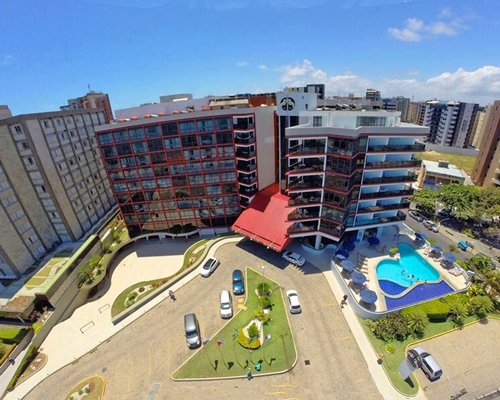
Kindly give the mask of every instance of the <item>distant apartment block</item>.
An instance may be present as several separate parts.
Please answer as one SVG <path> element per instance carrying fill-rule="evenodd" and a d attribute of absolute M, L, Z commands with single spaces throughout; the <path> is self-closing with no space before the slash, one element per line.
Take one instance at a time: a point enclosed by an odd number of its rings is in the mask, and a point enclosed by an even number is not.
<path fill-rule="evenodd" d="M 421 103 L 417 102 L 410 102 L 408 109 L 407 117 L 405 122 L 417 124 L 419 123 L 419 118 L 421 107 Z"/>
<path fill-rule="evenodd" d="M 379 101 L 382 99 L 381 96 L 381 92 L 375 89 L 367 89 L 366 91 L 365 98 L 368 100 L 375 101 Z"/>
<path fill-rule="evenodd" d="M 0 119 L 8 118 L 12 116 L 11 112 L 8 106 L 6 105 L 0 105 Z"/>
<path fill-rule="evenodd" d="M 105 93 L 91 91 L 84 96 L 77 98 L 68 100 L 68 106 L 62 106 L 60 110 L 79 110 L 98 109 L 102 109 L 105 117 L 105 121 L 108 123 L 113 120 L 113 113 L 109 97 L 109 95 Z"/>
<path fill-rule="evenodd" d="M 423 160 L 419 174 L 417 186 L 421 188 L 427 188 L 435 190 L 439 189 L 440 186 L 454 183 L 459 184 L 465 184 L 466 175 L 464 171 L 452 164 L 450 164 L 446 161 L 437 161 L 439 162 Z"/>
<path fill-rule="evenodd" d="M 482 136 L 484 132 L 483 126 L 486 118 L 487 108 L 483 108 L 478 110 L 474 121 L 473 128 L 472 127 L 473 132 L 472 136 L 470 140 L 470 146 L 477 148 L 481 148 Z"/>
<path fill-rule="evenodd" d="M 496 186 L 500 186 L 500 101 L 498 100 L 488 108 L 483 125 L 481 135 L 482 139 L 479 149 L 479 153 L 471 177 L 473 182 L 477 185 L 487 187 Z"/>
<path fill-rule="evenodd" d="M 428 141 L 435 144 L 464 148 L 468 147 L 473 131 L 474 120 L 478 109 L 478 104 L 459 102 L 449 102 L 445 103 L 435 100 L 433 100 L 422 103 L 419 118 L 419 124 L 430 128 Z"/>
<path fill-rule="evenodd" d="M 61 242 L 78 240 L 102 217 L 112 208 L 115 203 L 100 155 L 94 129 L 105 122 L 105 115 L 101 110 L 83 111 L 64 111 L 22 115 L 0 120 L 0 276 L 16 277 L 21 274 L 55 245 Z"/>
<path fill-rule="evenodd" d="M 383 98 L 383 109 L 389 111 L 397 111 L 401 112 L 401 121 L 406 122 L 408 117 L 408 112 L 410 103 L 410 99 L 400 96 L 396 97 L 388 98 Z"/>

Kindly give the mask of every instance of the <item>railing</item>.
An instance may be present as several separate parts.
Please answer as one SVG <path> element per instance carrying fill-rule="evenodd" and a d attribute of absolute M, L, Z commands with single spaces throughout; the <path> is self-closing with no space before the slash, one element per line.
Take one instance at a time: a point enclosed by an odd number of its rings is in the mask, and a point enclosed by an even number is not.
<path fill-rule="evenodd" d="M 415 182 L 418 176 L 417 174 L 407 174 L 409 175 L 399 176 L 381 177 L 367 178 L 363 178 L 363 184 L 375 184 L 384 183 L 405 182 Z"/>
<path fill-rule="evenodd" d="M 313 146 L 309 147 L 305 147 L 293 148 L 289 149 L 288 155 L 290 156 L 294 156 L 304 154 L 314 154 L 325 153 L 325 147 L 323 146 Z"/>
<path fill-rule="evenodd" d="M 310 189 L 321 189 L 322 187 L 322 181 L 316 181 L 312 182 L 303 182 L 293 183 L 288 186 L 288 189 L 291 190 Z"/>
<path fill-rule="evenodd" d="M 418 144 L 408 145 L 369 145 L 368 148 L 368 152 L 388 152 L 395 151 L 393 152 L 402 151 L 410 151 L 421 152 L 425 150 L 425 144 L 417 143 Z"/>
<path fill-rule="evenodd" d="M 320 202 L 320 198 L 312 197 L 308 198 L 296 197 L 298 198 L 291 199 L 288 201 L 288 205 L 291 206 L 305 204 L 315 204 Z"/>
<path fill-rule="evenodd" d="M 394 161 L 372 162 L 366 162 L 366 164 L 365 168 L 377 168 L 398 167 L 419 167 L 423 161 L 419 160 L 406 160 L 404 161 Z"/>
<path fill-rule="evenodd" d="M 236 153 L 236 157 L 245 158 L 251 158 L 255 157 L 256 153 L 255 151 L 243 151 L 237 150 Z"/>
<path fill-rule="evenodd" d="M 360 195 L 360 199 L 370 199 L 387 197 L 398 196 L 408 196 L 413 194 L 414 193 L 413 188 L 409 190 L 387 191 L 382 191 L 367 193 L 361 193 Z"/>
<path fill-rule="evenodd" d="M 240 138 L 236 136 L 235 139 L 234 138 L 236 144 L 250 144 L 255 143 L 255 138 L 254 136 L 247 138 Z"/>
<path fill-rule="evenodd" d="M 317 229 L 317 227 L 313 226 L 298 226 L 296 227 L 290 227 L 287 229 L 287 233 L 289 234 L 296 233 L 307 232 L 316 231 Z"/>
<path fill-rule="evenodd" d="M 256 182 L 257 180 L 257 178 L 255 177 L 239 177 L 238 180 L 238 182 L 245 184 L 252 184 Z"/>
<path fill-rule="evenodd" d="M 255 189 L 241 188 L 240 190 L 239 188 L 239 193 L 246 196 L 253 196 L 257 191 L 257 189 Z"/>
<path fill-rule="evenodd" d="M 292 220 L 307 219 L 319 218 L 319 212 L 309 212 L 306 210 L 305 210 L 301 212 L 294 212 L 288 215 L 288 220 Z"/>
<path fill-rule="evenodd" d="M 342 229 L 340 231 L 335 229 L 330 229 L 323 226 L 320 226 L 320 227 L 319 231 L 329 235 L 334 236 L 339 238 L 341 237 L 343 233 L 345 228 L 343 226 Z"/>
<path fill-rule="evenodd" d="M 406 214 L 405 214 L 401 212 L 397 212 L 399 213 L 395 216 L 386 217 L 374 218 L 367 220 L 356 221 L 352 224 L 347 225 L 350 226 L 362 226 L 369 225 L 386 223 L 393 222 L 402 221 L 406 219 Z"/>
<path fill-rule="evenodd" d="M 374 212 L 388 210 L 395 210 L 400 209 L 409 208 L 410 204 L 411 203 L 406 201 L 401 203 L 389 204 L 381 205 L 358 208 L 358 213 Z"/>
<path fill-rule="evenodd" d="M 256 164 L 237 164 L 236 170 L 246 171 L 251 171 L 255 169 L 256 169 Z"/>
<path fill-rule="evenodd" d="M 323 171 L 323 167 L 322 163 L 320 166 L 319 164 L 311 165 L 299 164 L 292 167 L 290 167 L 289 172 L 295 173 L 300 172 L 302 172 Z"/>

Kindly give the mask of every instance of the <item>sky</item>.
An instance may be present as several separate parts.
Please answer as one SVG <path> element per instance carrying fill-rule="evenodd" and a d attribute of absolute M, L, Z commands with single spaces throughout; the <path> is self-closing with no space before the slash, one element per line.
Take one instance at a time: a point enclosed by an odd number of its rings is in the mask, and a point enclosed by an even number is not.
<path fill-rule="evenodd" d="M 325 82 L 328 95 L 364 95 L 366 88 L 377 88 L 384 97 L 401 95 L 418 100 L 435 99 L 475 102 L 484 105 L 500 98 L 500 1 L 494 0 L 420 0 L 159 0 L 26 0 L 20 1 L 0 0 L 0 104 L 8 104 L 14 114 L 56 110 L 70 98 L 82 96 L 90 89 L 108 93 L 114 110 L 150 102 L 158 102 L 160 94 L 191 93 L 196 97 L 255 92 L 273 92 L 286 87 Z"/>

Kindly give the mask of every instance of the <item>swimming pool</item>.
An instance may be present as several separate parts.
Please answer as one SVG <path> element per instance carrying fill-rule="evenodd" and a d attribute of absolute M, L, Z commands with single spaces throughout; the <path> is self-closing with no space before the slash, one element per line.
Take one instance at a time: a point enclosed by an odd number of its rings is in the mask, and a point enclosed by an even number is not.
<path fill-rule="evenodd" d="M 401 242 L 398 246 L 400 258 L 397 260 L 390 259 L 382 260 L 377 266 L 376 272 L 379 280 L 385 280 L 394 282 L 401 286 L 407 288 L 419 282 L 428 283 L 438 282 L 441 278 L 439 272 L 437 271 L 409 245 Z"/>

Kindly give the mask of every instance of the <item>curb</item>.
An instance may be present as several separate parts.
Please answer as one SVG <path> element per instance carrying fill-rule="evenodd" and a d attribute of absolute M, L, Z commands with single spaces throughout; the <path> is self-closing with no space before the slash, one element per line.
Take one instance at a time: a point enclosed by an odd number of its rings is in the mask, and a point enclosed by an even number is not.
<path fill-rule="evenodd" d="M 286 302 L 284 301 L 282 288 L 280 284 L 274 280 L 261 274 L 261 273 L 248 266 L 245 270 L 245 278 L 247 283 L 248 281 L 247 271 L 251 270 L 260 275 L 264 276 L 264 278 L 276 284 L 280 291 L 282 300 L 285 307 L 285 313 L 290 330 L 294 347 L 296 357 L 292 363 L 291 367 L 284 370 L 274 372 L 260 373 L 252 376 L 255 378 L 266 376 L 278 375 L 286 373 L 292 370 L 296 366 L 298 359 L 298 352 L 288 314 L 286 311 Z M 189 357 L 178 367 L 173 371 L 170 377 L 174 382 L 193 381 L 209 381 L 226 380 L 247 378 L 247 376 L 243 375 L 224 377 L 194 378 L 174 378 L 173 375 L 180 369 L 192 358 L 196 355 L 203 349 L 203 345 Z M 211 340 L 221 331 L 225 328 L 230 321 L 229 319 L 226 324 L 216 331 L 210 339 Z M 245 303 L 247 302 L 248 292 L 248 286 L 245 292 Z M 240 309 L 234 316 L 238 315 L 242 310 Z"/>

